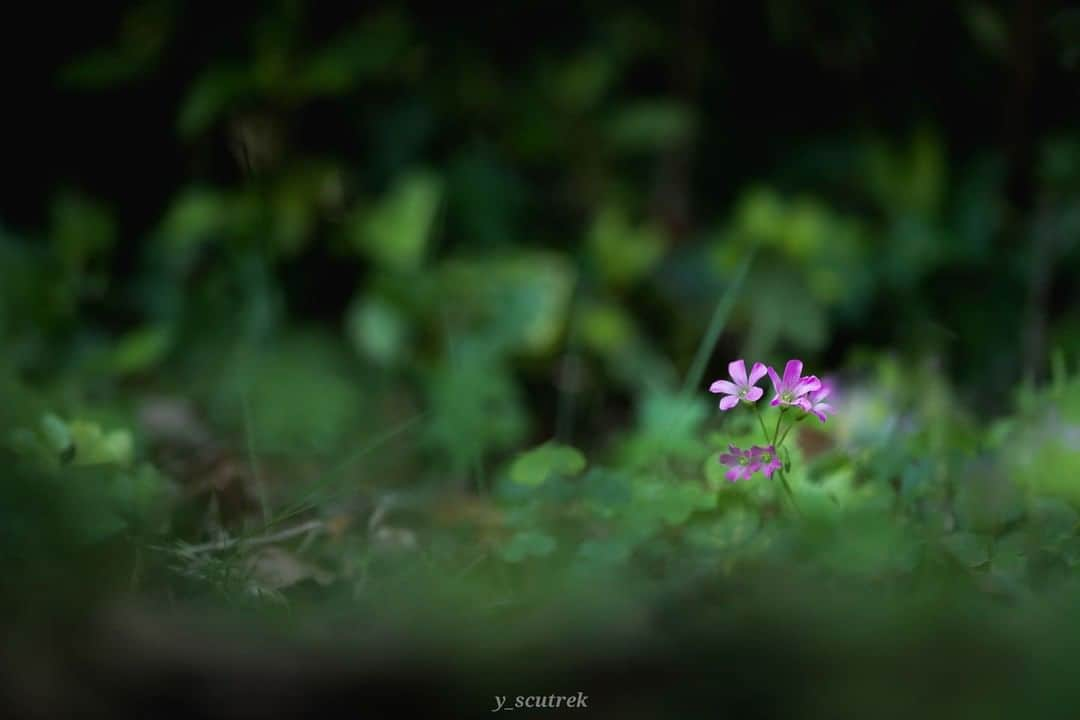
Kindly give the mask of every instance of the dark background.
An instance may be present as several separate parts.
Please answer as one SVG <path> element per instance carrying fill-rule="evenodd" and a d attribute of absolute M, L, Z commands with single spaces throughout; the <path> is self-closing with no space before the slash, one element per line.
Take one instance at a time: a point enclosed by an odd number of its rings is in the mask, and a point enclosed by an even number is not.
<path fill-rule="evenodd" d="M 57 187 L 74 188 L 107 205 L 116 216 L 117 242 L 107 260 L 116 290 L 137 271 L 138 250 L 180 187 L 195 181 L 231 188 L 253 182 L 238 154 L 234 123 L 245 112 L 276 123 L 282 156 L 276 171 L 305 156 L 328 156 L 353 168 L 349 194 L 380 193 L 400 167 L 415 161 L 445 167 L 463 148 L 478 147 L 511 172 L 518 199 L 502 242 L 575 247 L 591 208 L 614 180 L 630 186 L 632 212 L 662 222 L 672 246 L 697 242 L 751 183 L 767 181 L 783 192 L 811 192 L 854 214 L 880 213 L 861 191 L 857 143 L 870 134 L 900 143 L 917 127 L 933 128 L 948 165 L 946 204 L 954 203 L 954 179 L 976 162 L 997 163 L 1004 213 L 979 258 L 958 251 L 950 260 L 915 270 L 911 287 L 875 286 L 858 318 L 841 320 L 818 351 L 836 366 L 854 341 L 884 347 L 910 341 L 902 321 L 912 314 L 968 338 L 971 307 L 992 304 L 997 321 L 972 338 L 973 348 L 949 348 L 951 375 L 1014 382 L 1023 372 L 1045 375 L 1048 342 L 1075 344 L 1042 331 L 1076 303 L 1075 266 L 1038 247 L 1027 227 L 1036 208 L 1053 191 L 1039 175 L 1047 140 L 1072 132 L 1077 100 L 1069 37 L 1076 20 L 1062 3 L 776 3 L 719 8 L 706 3 L 531 4 L 471 13 L 439 4 L 365 5 L 359 8 L 253 3 L 229 4 L 111 3 L 101 7 L 33 8 L 6 25 L 9 84 L 2 152 L 11 182 L 3 202 L 6 222 L 28 235 L 45 226 Z M 177 118 L 194 79 L 223 63 L 253 63 L 252 43 L 282 43 L 303 56 L 382 13 L 402 18 L 420 67 L 404 79 L 387 64 L 345 90 L 314 98 L 269 87 L 242 93 L 198 132 L 178 137 Z M 609 53 L 634 32 L 628 17 L 649 35 L 650 50 L 628 55 L 596 112 L 563 113 L 562 138 L 548 155 L 527 157 L 505 128 L 525 114 L 561 113 L 561 108 L 521 102 L 537 65 L 583 52 Z M 578 152 L 597 138 L 595 115 L 638 97 L 670 97 L 697 115 L 699 132 L 649 156 L 588 158 Z M 320 276 L 317 293 L 297 292 L 288 302 L 300 317 L 333 321 L 353 291 L 358 274 L 320 247 L 319 230 L 284 278 Z M 454 93 L 471 66 L 497 77 L 500 94 L 486 106 L 467 109 Z M 112 291 L 90 309 L 115 330 L 133 321 L 140 310 Z M 448 230 L 442 250 L 484 251 L 491 240 Z M 991 371 L 982 355 L 1019 337 L 1027 338 Z M 128 37 L 155 50 L 124 55 Z M 661 333 L 666 312 L 652 312 L 650 332 Z M 931 243 L 959 243 L 944 233 Z"/>

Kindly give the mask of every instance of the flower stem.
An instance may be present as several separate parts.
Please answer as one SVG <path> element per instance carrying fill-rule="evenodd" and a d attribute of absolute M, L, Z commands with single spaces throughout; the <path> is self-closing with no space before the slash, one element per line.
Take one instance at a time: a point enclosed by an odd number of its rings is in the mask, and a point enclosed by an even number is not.
<path fill-rule="evenodd" d="M 757 417 L 758 421 L 763 433 L 763 437 L 766 443 L 769 439 L 769 434 L 764 423 L 761 413 L 759 409 L 756 404 L 753 406 L 755 415 Z"/>
<path fill-rule="evenodd" d="M 779 434 L 780 427 L 783 416 L 786 411 L 786 406 L 780 410 L 777 419 L 776 427 L 772 437 L 772 444 L 775 448 L 777 438 Z"/>
<path fill-rule="evenodd" d="M 779 472 L 781 482 L 787 494 L 792 506 L 796 511 L 800 518 L 804 517 L 801 510 L 796 501 L 793 493 L 786 477 L 786 473 L 782 468 L 777 472 Z"/>
<path fill-rule="evenodd" d="M 788 434 L 795 425 L 796 423 L 794 422 L 785 429 L 783 434 L 775 446 L 777 450 L 781 447 Z"/>

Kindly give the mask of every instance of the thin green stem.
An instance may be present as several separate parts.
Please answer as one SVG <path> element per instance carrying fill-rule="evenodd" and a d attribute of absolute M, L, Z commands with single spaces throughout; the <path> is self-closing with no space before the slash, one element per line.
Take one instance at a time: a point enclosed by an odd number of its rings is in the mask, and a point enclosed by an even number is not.
<path fill-rule="evenodd" d="M 765 425 L 760 410 L 756 404 L 753 406 L 755 415 L 757 417 L 758 421 L 763 433 L 763 437 L 766 443 L 769 439 L 769 434 Z"/>
<path fill-rule="evenodd" d="M 773 433 L 772 438 L 772 444 L 775 448 L 777 436 L 778 438 L 781 423 L 786 407 L 781 409 L 780 413 L 778 414 L 777 419 L 776 427 Z"/>
<path fill-rule="evenodd" d="M 796 512 L 800 517 L 804 517 L 802 512 L 796 501 L 792 490 L 787 480 L 785 471 L 781 469 L 777 472 L 779 472 L 781 482 L 793 507 L 795 508 Z"/>
<path fill-rule="evenodd" d="M 684 382 L 683 394 L 688 395 L 699 385 L 704 374 L 709 357 L 714 349 L 725 326 L 729 315 L 737 299 L 743 283 L 747 275 L 756 251 L 756 246 L 747 254 L 715 308 L 707 330 L 703 336 Z"/>
<path fill-rule="evenodd" d="M 779 440 L 775 446 L 777 450 L 782 446 L 788 434 L 791 430 L 798 422 L 794 422 L 785 429 L 783 435 L 781 435 Z"/>
<path fill-rule="evenodd" d="M 271 512 L 266 485 L 261 475 L 256 453 L 253 426 L 251 415 L 248 388 L 244 387 L 242 396 L 243 416 L 248 456 L 253 481 L 257 494 L 264 525 L 270 524 L 271 519 Z"/>

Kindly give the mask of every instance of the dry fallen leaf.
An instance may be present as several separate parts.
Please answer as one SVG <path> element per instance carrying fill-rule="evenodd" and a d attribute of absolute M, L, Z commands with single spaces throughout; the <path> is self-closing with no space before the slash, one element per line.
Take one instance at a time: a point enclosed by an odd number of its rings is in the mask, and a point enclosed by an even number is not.
<path fill-rule="evenodd" d="M 307 580 L 311 580 L 324 587 L 335 579 L 333 574 L 301 559 L 284 548 L 270 546 L 260 549 L 248 557 L 247 564 L 252 581 L 262 588 L 270 590 L 282 590 Z"/>

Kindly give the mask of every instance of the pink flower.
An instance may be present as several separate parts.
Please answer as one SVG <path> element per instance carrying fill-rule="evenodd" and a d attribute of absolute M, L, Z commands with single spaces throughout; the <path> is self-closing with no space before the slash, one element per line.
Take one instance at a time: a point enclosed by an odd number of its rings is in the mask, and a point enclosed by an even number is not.
<path fill-rule="evenodd" d="M 750 459 L 750 464 L 761 471 L 767 478 L 771 478 L 771 475 L 783 466 L 773 446 L 755 446 L 749 451 Z"/>
<path fill-rule="evenodd" d="M 734 408 L 740 400 L 750 403 L 755 402 L 763 396 L 763 390 L 754 385 L 766 374 L 766 367 L 760 362 L 754 364 L 748 377 L 744 360 L 740 359 L 732 362 L 728 365 L 729 374 L 734 382 L 719 379 L 708 388 L 711 393 L 720 393 L 724 394 L 719 403 L 720 409 L 724 411 Z"/>
<path fill-rule="evenodd" d="M 822 382 L 817 390 L 812 391 L 806 396 L 800 399 L 798 405 L 806 412 L 814 414 L 822 423 L 826 422 L 827 415 L 835 412 L 831 405 L 825 402 L 833 389 L 831 383 L 826 382 Z"/>
<path fill-rule="evenodd" d="M 730 468 L 725 474 L 726 479 L 733 482 L 743 479 L 748 479 L 758 470 L 759 466 L 750 450 L 744 451 L 733 445 L 729 445 L 729 452 L 719 455 L 719 461 Z"/>
<path fill-rule="evenodd" d="M 803 365 L 801 360 L 791 359 L 786 364 L 782 380 L 773 368 L 769 367 L 767 371 L 773 384 L 776 394 L 771 402 L 772 406 L 801 406 L 800 400 L 809 392 L 818 390 L 822 383 L 814 376 L 801 376 Z"/>

